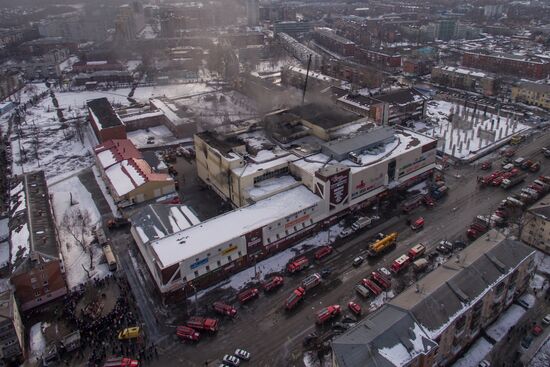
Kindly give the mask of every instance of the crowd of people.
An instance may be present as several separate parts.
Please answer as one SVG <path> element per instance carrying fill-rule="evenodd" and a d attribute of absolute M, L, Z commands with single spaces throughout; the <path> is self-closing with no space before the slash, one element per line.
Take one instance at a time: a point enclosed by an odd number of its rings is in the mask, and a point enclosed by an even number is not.
<path fill-rule="evenodd" d="M 78 288 L 67 295 L 64 301 L 63 317 L 72 327 L 80 332 L 81 338 L 81 347 L 79 351 L 79 358 L 83 358 L 86 354 L 88 358 L 87 366 L 94 367 L 100 366 L 108 358 L 117 357 L 128 357 L 143 362 L 154 358 L 158 353 L 155 345 L 147 342 L 145 334 L 141 330 L 139 338 L 128 340 L 118 340 L 118 332 L 126 328 L 141 325 L 129 285 L 125 278 L 112 275 L 104 279 L 94 281 Z M 112 282 L 116 282 L 120 293 L 112 309 L 103 315 L 86 312 L 86 307 L 78 307 L 89 286 L 96 289 L 98 293 Z M 103 293 L 100 297 L 105 297 Z"/>

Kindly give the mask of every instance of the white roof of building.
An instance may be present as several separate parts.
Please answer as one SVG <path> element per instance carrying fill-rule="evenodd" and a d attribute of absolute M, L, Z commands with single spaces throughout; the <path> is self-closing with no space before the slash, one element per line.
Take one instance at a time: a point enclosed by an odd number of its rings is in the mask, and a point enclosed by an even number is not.
<path fill-rule="evenodd" d="M 253 204 L 214 218 L 157 241 L 151 243 L 151 247 L 162 267 L 167 267 L 193 257 L 219 245 L 278 220 L 319 203 L 322 199 L 310 191 L 304 186 L 299 186 Z"/>

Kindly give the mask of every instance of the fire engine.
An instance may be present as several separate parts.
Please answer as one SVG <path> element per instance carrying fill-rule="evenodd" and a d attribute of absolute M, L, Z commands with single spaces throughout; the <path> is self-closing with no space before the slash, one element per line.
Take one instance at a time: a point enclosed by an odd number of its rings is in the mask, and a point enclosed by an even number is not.
<path fill-rule="evenodd" d="M 299 287 L 295 289 L 287 299 L 285 302 L 285 307 L 288 311 L 294 308 L 304 296 L 305 294 L 305 289 L 301 287 Z"/>
<path fill-rule="evenodd" d="M 315 252 L 314 256 L 316 260 L 319 260 L 326 256 L 327 256 L 332 253 L 333 249 L 332 246 L 324 246 Z"/>
<path fill-rule="evenodd" d="M 337 316 L 341 312 L 340 305 L 332 305 L 319 310 L 316 314 L 316 323 L 320 325 L 329 320 Z"/>
<path fill-rule="evenodd" d="M 269 292 L 274 290 L 284 284 L 284 278 L 281 276 L 275 276 L 263 284 L 263 288 L 265 292 Z"/>
<path fill-rule="evenodd" d="M 226 304 L 222 302 L 217 301 L 212 304 L 212 307 L 215 312 L 219 314 L 228 316 L 232 317 L 236 317 L 237 312 L 236 308 Z"/>
<path fill-rule="evenodd" d="M 183 340 L 198 341 L 200 338 L 200 333 L 193 329 L 189 327 L 185 326 L 178 326 L 176 330 L 176 334 L 179 338 Z"/>
<path fill-rule="evenodd" d="M 309 266 L 309 260 L 304 256 L 294 260 L 290 263 L 287 266 L 287 271 L 292 274 L 300 271 Z"/>
<path fill-rule="evenodd" d="M 406 255 L 402 255 L 393 261 L 390 268 L 392 272 L 397 273 L 398 273 L 404 269 L 409 265 L 410 261 L 410 257 Z"/>
<path fill-rule="evenodd" d="M 425 253 L 426 247 L 422 244 L 420 243 L 409 249 L 408 254 L 412 261 L 413 260 L 421 256 Z"/>

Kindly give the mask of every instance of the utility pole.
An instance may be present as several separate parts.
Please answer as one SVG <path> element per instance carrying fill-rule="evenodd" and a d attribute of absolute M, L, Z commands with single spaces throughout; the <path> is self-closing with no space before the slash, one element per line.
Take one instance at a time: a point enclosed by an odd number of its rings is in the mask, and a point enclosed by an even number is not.
<path fill-rule="evenodd" d="M 309 75 L 310 68 L 311 64 L 311 60 L 312 56 L 313 55 L 309 54 L 308 59 L 307 69 L 305 79 L 303 91 L 302 98 L 302 105 L 304 104 L 306 92 L 308 79 Z"/>

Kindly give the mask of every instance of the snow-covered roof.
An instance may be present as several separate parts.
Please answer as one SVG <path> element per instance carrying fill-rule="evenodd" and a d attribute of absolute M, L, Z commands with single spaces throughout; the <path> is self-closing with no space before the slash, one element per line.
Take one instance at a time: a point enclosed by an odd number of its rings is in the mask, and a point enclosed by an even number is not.
<path fill-rule="evenodd" d="M 411 287 L 407 289 L 390 302 L 391 304 L 411 311 L 420 324 L 427 330 L 428 335 L 432 338 L 436 338 L 451 324 L 469 308 L 482 299 L 484 295 L 515 270 L 522 263 L 534 253 L 532 249 L 520 242 L 506 239 L 503 235 L 493 229 L 462 251 L 459 264 L 454 260 L 446 262 L 445 266 L 439 267 L 418 282 L 417 287 Z M 419 293 L 417 289 L 423 290 Z"/>
<path fill-rule="evenodd" d="M 200 223 L 200 221 L 192 211 L 185 205 L 152 204 L 145 207 L 135 214 L 130 219 L 133 227 L 136 231 L 143 243 L 160 239 L 183 230 Z"/>
<path fill-rule="evenodd" d="M 152 243 L 151 247 L 161 266 L 166 267 L 197 255 L 215 247 L 275 221 L 315 205 L 320 202 L 321 198 L 311 192 L 304 186 L 300 186 L 278 194 L 249 206 L 240 208 L 209 220 Z"/>
<path fill-rule="evenodd" d="M 293 177 L 289 175 L 273 178 L 262 181 L 247 189 L 249 195 L 252 200 L 257 201 L 280 192 L 288 189 L 299 184 L 299 182 Z"/>

